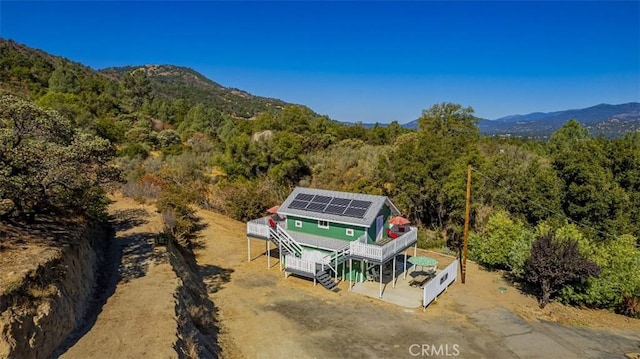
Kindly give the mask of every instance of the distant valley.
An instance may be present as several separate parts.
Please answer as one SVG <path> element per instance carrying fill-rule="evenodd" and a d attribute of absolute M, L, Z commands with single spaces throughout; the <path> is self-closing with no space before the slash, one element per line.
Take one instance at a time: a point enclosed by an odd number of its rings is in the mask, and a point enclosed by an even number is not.
<path fill-rule="evenodd" d="M 523 137 L 543 139 L 548 139 L 550 135 L 570 119 L 575 119 L 587 127 L 592 136 L 604 135 L 605 137 L 612 138 L 618 137 L 630 132 L 640 131 L 640 103 L 636 102 L 616 105 L 601 104 L 586 108 L 549 112 L 536 112 L 524 115 L 512 115 L 493 120 L 481 119 L 478 126 L 481 133 L 487 135 L 494 135 L 506 137 Z M 402 126 L 409 128 L 417 128 L 417 119 Z"/>

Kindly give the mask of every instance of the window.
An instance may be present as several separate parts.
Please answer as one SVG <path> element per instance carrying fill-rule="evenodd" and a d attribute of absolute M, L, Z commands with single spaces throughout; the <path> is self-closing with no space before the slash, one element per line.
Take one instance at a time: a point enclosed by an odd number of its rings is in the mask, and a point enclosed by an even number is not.
<path fill-rule="evenodd" d="M 318 228 L 328 229 L 329 227 L 329 223 L 326 221 L 318 220 Z"/>
<path fill-rule="evenodd" d="M 346 235 L 349 236 L 354 236 L 354 230 L 350 228 L 347 228 L 346 231 Z"/>
<path fill-rule="evenodd" d="M 302 222 L 298 220 L 294 220 L 296 221 L 294 223 L 295 227 L 300 228 L 302 228 Z"/>

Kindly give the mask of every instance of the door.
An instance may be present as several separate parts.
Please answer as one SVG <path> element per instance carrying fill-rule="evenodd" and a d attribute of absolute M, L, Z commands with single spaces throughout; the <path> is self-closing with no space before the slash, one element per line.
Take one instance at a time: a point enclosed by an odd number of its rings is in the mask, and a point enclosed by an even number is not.
<path fill-rule="evenodd" d="M 381 215 L 376 218 L 376 241 L 377 241 L 381 240 L 383 236 L 384 220 L 384 216 Z"/>

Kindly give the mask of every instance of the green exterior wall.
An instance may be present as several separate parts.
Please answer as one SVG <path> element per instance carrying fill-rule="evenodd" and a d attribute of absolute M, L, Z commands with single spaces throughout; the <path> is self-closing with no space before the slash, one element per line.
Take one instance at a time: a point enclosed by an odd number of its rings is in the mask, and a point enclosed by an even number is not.
<path fill-rule="evenodd" d="M 376 218 L 381 215 L 384 217 L 383 232 L 383 238 L 386 237 L 386 232 L 389 227 L 389 221 L 391 212 L 388 206 L 384 205 L 376 216 Z M 370 227 L 367 232 L 367 237 L 368 243 L 374 243 L 376 240 L 376 225 L 375 220 Z"/>
<path fill-rule="evenodd" d="M 329 222 L 329 228 L 327 229 L 318 227 L 318 221 L 316 220 L 293 216 L 292 215 L 287 217 L 287 230 L 299 232 L 336 239 L 351 241 L 357 240 L 361 236 L 366 234 L 368 243 L 374 243 L 376 239 L 375 219 L 370 228 L 366 228 L 355 226 Z M 375 218 L 376 218 L 381 215 L 384 217 L 383 233 L 383 238 L 386 237 L 386 232 L 389 227 L 389 221 L 391 214 L 390 208 L 384 204 Z M 346 228 L 354 229 L 354 236 L 352 237 L 346 235 Z M 302 222 L 302 228 L 295 227 L 295 221 L 297 220 Z"/>
<path fill-rule="evenodd" d="M 287 230 L 311 234 L 324 237 L 349 241 L 355 241 L 361 236 L 365 234 L 365 229 L 361 227 L 329 222 L 329 228 L 318 228 L 318 221 L 310 219 L 292 216 L 287 216 Z M 355 235 L 351 236 L 346 236 L 346 229 L 348 228 L 353 229 Z M 295 221 L 302 221 L 302 227 L 300 228 L 295 226 Z"/>
<path fill-rule="evenodd" d="M 348 263 L 348 261 L 342 264 L 346 265 L 345 276 L 342 280 L 350 280 L 354 282 L 364 282 L 366 277 L 362 273 L 362 266 L 360 261 L 353 261 L 353 266 L 350 270 L 348 264 Z"/>

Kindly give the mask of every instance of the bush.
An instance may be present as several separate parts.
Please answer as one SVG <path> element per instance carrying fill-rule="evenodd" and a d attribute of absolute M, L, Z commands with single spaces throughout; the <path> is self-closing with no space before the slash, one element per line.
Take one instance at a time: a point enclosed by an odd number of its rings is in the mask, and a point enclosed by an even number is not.
<path fill-rule="evenodd" d="M 486 227 L 486 232 L 478 234 L 476 233 L 471 233 L 469 239 L 469 245 L 470 257 L 481 264 L 493 268 L 506 269 L 512 271 L 514 275 L 521 276 L 524 272 L 524 264 L 529 255 L 530 250 L 533 239 L 533 233 L 521 222 L 510 219 L 507 213 L 503 211 L 497 211 L 489 217 Z"/>
<path fill-rule="evenodd" d="M 526 281 L 534 285 L 539 291 L 539 302 L 541 309 L 550 302 L 552 296 L 566 285 L 574 283 L 584 284 L 589 277 L 598 276 L 602 269 L 594 262 L 585 257 L 579 250 L 578 241 L 574 239 L 561 240 L 557 238 L 552 234 L 547 234 L 536 239 L 532 246 L 530 255 L 525 264 L 525 272 L 524 277 Z"/>
<path fill-rule="evenodd" d="M 164 225 L 164 232 L 176 239 L 179 244 L 185 247 L 189 247 L 191 237 L 197 228 L 198 220 L 193 209 L 189 205 L 187 201 L 178 193 L 169 190 L 162 193 L 157 202 L 157 209 L 161 212 Z"/>
<path fill-rule="evenodd" d="M 248 181 L 229 183 L 224 183 L 219 185 L 215 194 L 216 200 L 213 208 L 239 221 L 246 221 L 264 216 L 266 209 L 281 202 L 281 198 L 277 195 L 277 190 L 273 183 L 267 180 L 260 181 Z"/>
<path fill-rule="evenodd" d="M 633 298 L 640 298 L 640 250 L 635 245 L 636 239 L 628 234 L 615 239 L 610 239 L 595 245 L 592 253 L 589 257 L 593 260 L 603 269 L 599 277 L 593 278 L 584 286 L 571 285 L 562 290 L 561 297 L 563 301 L 595 307 L 607 308 L 612 310 L 624 308 L 626 304 L 633 304 Z"/>
<path fill-rule="evenodd" d="M 181 137 L 176 131 L 171 129 L 162 130 L 162 131 L 158 133 L 157 138 L 158 145 L 161 147 L 166 147 L 174 145 L 181 145 Z"/>
<path fill-rule="evenodd" d="M 145 159 L 149 156 L 150 150 L 148 146 L 143 144 L 138 143 L 130 144 L 118 151 L 118 156 L 125 156 L 131 158 L 138 158 Z"/>
<path fill-rule="evenodd" d="M 618 306 L 617 311 L 620 314 L 635 318 L 640 318 L 640 297 L 625 297 L 620 305 Z"/>

